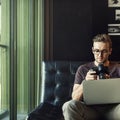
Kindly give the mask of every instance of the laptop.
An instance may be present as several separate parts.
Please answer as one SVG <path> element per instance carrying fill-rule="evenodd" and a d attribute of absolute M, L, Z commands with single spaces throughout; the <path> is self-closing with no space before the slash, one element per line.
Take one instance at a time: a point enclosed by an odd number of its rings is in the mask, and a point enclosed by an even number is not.
<path fill-rule="evenodd" d="M 120 78 L 114 78 L 112 79 L 105 79 L 85 81 L 84 79 L 83 84 L 83 99 L 85 103 L 85 104 L 89 105 L 102 104 L 107 104 L 120 103 Z"/>

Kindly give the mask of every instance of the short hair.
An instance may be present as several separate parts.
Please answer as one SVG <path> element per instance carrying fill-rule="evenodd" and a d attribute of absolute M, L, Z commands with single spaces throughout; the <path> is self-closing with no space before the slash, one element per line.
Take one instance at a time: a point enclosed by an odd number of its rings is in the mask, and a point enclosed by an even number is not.
<path fill-rule="evenodd" d="M 110 36 L 107 34 L 100 34 L 96 35 L 93 39 L 93 43 L 96 42 L 100 42 L 109 43 L 109 47 L 112 48 L 112 42 Z"/>

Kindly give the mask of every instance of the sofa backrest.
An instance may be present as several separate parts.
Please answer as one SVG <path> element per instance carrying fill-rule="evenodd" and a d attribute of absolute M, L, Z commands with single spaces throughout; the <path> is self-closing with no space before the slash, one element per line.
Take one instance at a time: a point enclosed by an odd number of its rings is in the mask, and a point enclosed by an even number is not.
<path fill-rule="evenodd" d="M 51 103 L 55 105 L 61 106 L 62 104 L 70 99 L 71 99 L 71 93 L 73 86 L 75 74 L 78 67 L 87 62 L 81 62 L 65 61 L 44 61 L 42 64 L 42 75 L 41 92 L 41 102 L 47 102 Z"/>

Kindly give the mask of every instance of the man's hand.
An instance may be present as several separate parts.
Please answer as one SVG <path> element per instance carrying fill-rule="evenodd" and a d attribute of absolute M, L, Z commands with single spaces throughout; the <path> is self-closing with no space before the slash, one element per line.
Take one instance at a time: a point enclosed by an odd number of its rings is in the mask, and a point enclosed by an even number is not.
<path fill-rule="evenodd" d="M 91 70 L 88 71 L 86 75 L 85 80 L 97 80 L 97 76 L 96 71 L 95 71 L 91 69 Z"/>

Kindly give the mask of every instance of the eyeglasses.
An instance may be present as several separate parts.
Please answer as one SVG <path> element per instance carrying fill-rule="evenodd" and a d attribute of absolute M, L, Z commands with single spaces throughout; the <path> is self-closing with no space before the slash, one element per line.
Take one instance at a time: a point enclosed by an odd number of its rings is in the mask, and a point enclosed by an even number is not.
<path fill-rule="evenodd" d="M 103 50 L 95 49 L 94 48 L 93 53 L 97 55 L 102 54 L 107 54 L 109 51 L 105 49 Z"/>

